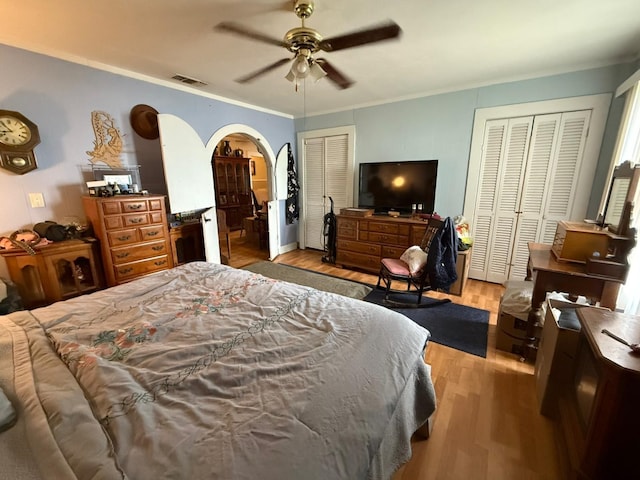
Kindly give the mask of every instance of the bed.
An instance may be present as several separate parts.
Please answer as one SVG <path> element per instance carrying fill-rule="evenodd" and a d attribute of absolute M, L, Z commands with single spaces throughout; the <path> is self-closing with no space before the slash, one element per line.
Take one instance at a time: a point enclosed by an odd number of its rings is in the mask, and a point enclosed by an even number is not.
<path fill-rule="evenodd" d="M 403 316 L 379 306 L 217 264 L 195 262 L 130 283 L 30 311 L 15 312 L 0 318 L 0 385 L 19 413 L 16 426 L 0 434 L 0 477 L 5 478 L 100 479 L 388 479 L 411 456 L 410 436 L 426 424 L 437 406 L 428 363 L 424 363 L 424 350 L 430 333 Z"/>

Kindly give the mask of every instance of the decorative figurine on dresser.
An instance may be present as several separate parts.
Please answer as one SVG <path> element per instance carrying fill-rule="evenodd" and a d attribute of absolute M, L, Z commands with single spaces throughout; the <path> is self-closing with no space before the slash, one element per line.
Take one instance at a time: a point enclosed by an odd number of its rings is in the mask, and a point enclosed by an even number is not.
<path fill-rule="evenodd" d="M 117 195 L 110 197 L 84 196 L 83 203 L 85 213 L 95 235 L 100 241 L 106 281 L 108 286 L 114 286 L 144 276 L 174 267 L 168 228 L 165 205 L 165 197 L 160 195 Z"/>

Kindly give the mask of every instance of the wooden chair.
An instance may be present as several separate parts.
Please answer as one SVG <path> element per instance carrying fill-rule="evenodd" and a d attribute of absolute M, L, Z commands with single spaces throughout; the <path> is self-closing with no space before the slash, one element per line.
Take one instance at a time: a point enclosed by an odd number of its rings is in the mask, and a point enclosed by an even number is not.
<path fill-rule="evenodd" d="M 230 235 L 231 231 L 226 221 L 226 212 L 220 209 L 216 209 L 218 229 L 219 236 L 226 235 L 227 250 L 229 260 L 231 257 L 231 244 Z"/>
<path fill-rule="evenodd" d="M 419 270 L 412 273 L 408 264 L 403 260 L 399 258 L 382 258 L 377 287 L 383 282 L 386 288 L 384 302 L 390 304 L 395 304 L 405 306 L 421 306 L 423 292 L 430 290 L 428 264 L 429 249 L 433 239 L 439 234 L 444 225 L 444 221 L 437 219 L 429 219 L 425 233 L 421 241 L 420 248 L 427 254 L 427 263 Z M 405 293 L 417 293 L 417 301 L 415 305 L 411 305 L 404 302 L 397 302 L 389 299 L 389 293 L 401 293 L 390 288 L 393 280 L 407 283 L 407 288 Z M 448 302 L 451 300 L 445 299 L 423 305 L 426 306 L 433 306 Z M 415 289 L 411 291 L 412 286 Z"/>

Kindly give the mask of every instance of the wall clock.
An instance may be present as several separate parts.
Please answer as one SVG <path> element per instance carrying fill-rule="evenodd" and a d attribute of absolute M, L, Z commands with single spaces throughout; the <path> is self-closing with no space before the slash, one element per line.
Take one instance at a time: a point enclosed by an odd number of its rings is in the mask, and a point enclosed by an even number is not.
<path fill-rule="evenodd" d="M 37 165 L 35 155 L 33 150 L 40 142 L 40 138 L 38 128 L 35 124 L 23 115 L 18 112 L 0 109 L 0 167 L 18 174 L 23 174 L 36 169 Z"/>

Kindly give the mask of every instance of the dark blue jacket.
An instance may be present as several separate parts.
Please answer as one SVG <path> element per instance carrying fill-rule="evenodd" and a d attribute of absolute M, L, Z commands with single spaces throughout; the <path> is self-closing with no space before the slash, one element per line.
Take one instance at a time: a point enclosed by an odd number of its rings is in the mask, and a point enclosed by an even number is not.
<path fill-rule="evenodd" d="M 444 221 L 443 226 L 433 239 L 429 247 L 429 251 L 427 261 L 427 267 L 430 285 L 433 290 L 439 289 L 448 292 L 450 287 L 457 279 L 456 266 L 458 237 L 453 220 L 448 216 Z"/>

